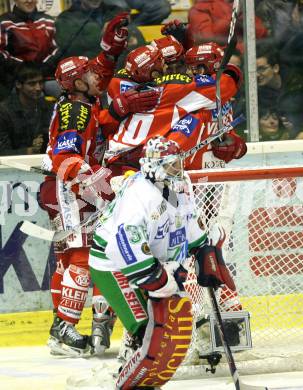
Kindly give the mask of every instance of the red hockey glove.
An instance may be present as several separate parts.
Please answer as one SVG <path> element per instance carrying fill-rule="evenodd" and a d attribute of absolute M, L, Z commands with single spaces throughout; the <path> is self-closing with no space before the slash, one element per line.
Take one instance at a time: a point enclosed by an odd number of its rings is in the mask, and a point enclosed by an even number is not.
<path fill-rule="evenodd" d="M 100 45 L 106 54 L 113 56 L 119 56 L 126 47 L 127 46 L 128 32 L 127 25 L 129 22 L 129 12 L 123 12 L 118 15 L 109 22 L 105 29 Z"/>
<path fill-rule="evenodd" d="M 186 39 L 187 29 L 187 28 L 186 24 L 181 21 L 177 19 L 174 19 L 164 24 L 164 25 L 161 29 L 161 33 L 164 35 L 171 35 L 181 43 L 184 44 Z"/>
<path fill-rule="evenodd" d="M 215 157 L 219 158 L 227 163 L 234 159 L 239 159 L 245 155 L 247 151 L 247 147 L 245 141 L 238 135 L 234 133 L 228 133 L 230 134 L 225 134 L 222 141 L 216 140 L 212 142 L 212 151 Z"/>
<path fill-rule="evenodd" d="M 196 270 L 197 280 L 200 285 L 204 287 L 212 287 L 216 289 L 224 284 L 228 287 L 233 291 L 237 290 L 236 289 L 234 282 L 226 265 L 223 258 L 222 252 L 222 248 L 225 238 L 225 233 L 223 229 L 218 231 L 220 235 L 217 241 L 216 245 L 206 245 L 200 248 L 198 248 L 195 254 L 195 266 Z M 210 244 L 212 244 L 214 240 L 210 240 Z"/>
<path fill-rule="evenodd" d="M 232 77 L 235 81 L 238 89 L 240 88 L 243 81 L 243 75 L 241 69 L 237 66 L 233 64 L 229 63 L 228 63 L 225 68 L 223 72 L 223 73 L 227 74 Z"/>
<path fill-rule="evenodd" d="M 110 180 L 112 177 L 110 170 L 99 165 L 94 165 L 86 171 L 82 173 L 79 173 L 76 179 L 79 184 L 79 189 L 78 193 L 85 200 L 89 201 L 90 198 L 95 198 L 100 197 L 105 200 L 111 201 L 115 197 L 115 193 L 113 191 L 110 186 Z"/>
<path fill-rule="evenodd" d="M 160 96 L 160 92 L 155 89 L 145 90 L 141 90 L 131 89 L 126 92 L 117 96 L 118 97 L 114 98 L 109 108 L 110 114 L 115 118 L 119 120 L 124 117 L 130 113 L 136 113 L 149 111 L 155 107 L 158 102 Z"/>

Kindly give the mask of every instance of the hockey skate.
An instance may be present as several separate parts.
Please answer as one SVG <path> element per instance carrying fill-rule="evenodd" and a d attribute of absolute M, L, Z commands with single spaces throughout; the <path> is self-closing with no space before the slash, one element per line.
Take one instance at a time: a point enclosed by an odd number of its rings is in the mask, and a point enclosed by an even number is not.
<path fill-rule="evenodd" d="M 106 349 L 110 348 L 110 337 L 112 333 L 116 317 L 112 314 L 103 314 L 101 318 L 94 319 L 92 323 L 92 333 L 90 341 L 91 347 L 91 354 L 95 356 L 102 356 Z"/>
<path fill-rule="evenodd" d="M 50 336 L 48 340 L 47 344 L 51 351 L 51 354 L 56 356 L 75 357 L 80 357 L 87 356 L 89 351 L 88 336 L 79 334 L 74 325 L 67 322 L 63 320 L 56 316 L 50 330 Z"/>

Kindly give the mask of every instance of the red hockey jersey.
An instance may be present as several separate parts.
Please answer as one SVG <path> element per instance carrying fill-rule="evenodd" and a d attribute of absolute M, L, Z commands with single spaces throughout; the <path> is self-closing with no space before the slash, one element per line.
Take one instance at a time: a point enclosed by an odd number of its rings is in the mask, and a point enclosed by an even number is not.
<path fill-rule="evenodd" d="M 159 104 L 155 109 L 147 113 L 137 113 L 131 115 L 121 122 L 117 132 L 109 136 L 109 149 L 105 156 L 109 164 L 118 160 L 131 161 L 136 164 L 143 146 L 149 138 L 159 135 L 171 137 L 178 142 L 183 150 L 187 150 L 196 144 L 201 136 L 201 128 L 204 122 L 207 129 L 206 136 L 213 133 L 217 130 L 216 109 L 216 94 L 215 79 L 206 75 L 201 75 L 193 79 L 183 74 L 171 74 L 155 80 L 155 87 L 160 89 L 161 93 Z M 119 75 L 111 80 L 108 89 L 109 96 L 112 97 L 136 85 L 122 70 Z M 221 96 L 223 105 L 238 91 L 234 79 L 227 74 L 223 74 L 221 78 Z M 230 119 L 227 114 L 231 105 L 224 105 L 225 121 Z"/>

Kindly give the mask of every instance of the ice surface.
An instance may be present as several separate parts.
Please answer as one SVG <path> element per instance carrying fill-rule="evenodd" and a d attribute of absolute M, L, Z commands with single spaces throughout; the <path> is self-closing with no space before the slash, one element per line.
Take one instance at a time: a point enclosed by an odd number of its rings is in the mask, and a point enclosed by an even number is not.
<path fill-rule="evenodd" d="M 56 358 L 51 356 L 47 347 L 26 347 L 0 348 L 0 390 L 67 390 L 66 384 L 67 378 L 73 377 L 90 376 L 98 366 L 105 365 L 111 368 L 115 366 L 115 357 L 118 350 L 118 345 L 106 352 L 103 359 L 93 358 Z M 300 373 L 295 372 L 291 373 L 251 376 L 247 376 L 243 377 L 243 381 L 247 384 L 255 386 L 267 386 L 269 390 L 277 389 L 290 390 L 303 390 L 303 372 Z M 234 390 L 234 386 L 230 378 L 219 378 L 209 377 L 209 378 L 181 381 L 172 381 L 163 387 L 163 390 L 230 390 Z M 82 387 L 81 390 L 102 390 L 101 386 L 92 386 L 90 387 Z"/>

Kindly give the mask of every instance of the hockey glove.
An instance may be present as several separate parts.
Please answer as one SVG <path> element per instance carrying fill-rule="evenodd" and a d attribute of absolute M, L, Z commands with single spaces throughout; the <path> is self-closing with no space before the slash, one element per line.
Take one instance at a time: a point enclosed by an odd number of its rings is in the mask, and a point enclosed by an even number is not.
<path fill-rule="evenodd" d="M 118 15 L 109 22 L 105 29 L 100 45 L 106 54 L 116 57 L 120 55 L 127 46 L 128 32 L 127 26 L 129 22 L 129 12 L 123 12 Z"/>
<path fill-rule="evenodd" d="M 161 29 L 161 33 L 164 35 L 171 35 L 176 39 L 182 44 L 184 44 L 186 40 L 187 28 L 186 24 L 181 21 L 177 19 L 174 19 L 164 24 L 164 25 Z"/>
<path fill-rule="evenodd" d="M 117 96 L 118 97 L 114 98 L 109 108 L 110 114 L 116 119 L 120 120 L 126 116 L 130 113 L 136 113 L 149 111 L 155 107 L 158 102 L 160 96 L 160 92 L 156 89 L 152 89 L 144 91 L 139 91 L 135 89 L 131 89 L 126 92 Z"/>
<path fill-rule="evenodd" d="M 219 158 L 227 163 L 234 159 L 239 159 L 245 155 L 247 151 L 247 147 L 245 141 L 238 135 L 234 133 L 224 134 L 222 142 L 218 139 L 212 142 L 212 151 L 215 157 Z"/>
<path fill-rule="evenodd" d="M 176 261 L 170 261 L 163 264 L 156 259 L 155 258 L 155 262 L 152 266 L 148 275 L 145 275 L 136 280 L 136 285 L 141 288 L 149 292 L 148 293 L 149 297 L 154 298 L 160 298 L 169 297 L 179 292 L 184 290 L 183 285 L 186 279 L 187 275 L 187 271 Z"/>
<path fill-rule="evenodd" d="M 112 177 L 110 170 L 99 165 L 94 165 L 87 170 L 83 172 L 80 171 L 76 179 L 79 184 L 79 189 L 78 193 L 83 199 L 88 201 L 92 198 L 96 198 L 100 197 L 104 200 L 111 201 L 115 197 L 115 193 L 113 191 L 110 186 L 110 180 Z"/>
<path fill-rule="evenodd" d="M 227 74 L 233 78 L 236 84 L 238 90 L 240 88 L 243 81 L 243 75 L 241 69 L 237 66 L 233 64 L 229 63 L 228 63 L 225 68 L 223 72 L 223 73 Z"/>
<path fill-rule="evenodd" d="M 211 238 L 209 239 L 210 245 L 205 245 L 202 247 L 198 248 L 195 254 L 195 268 L 198 282 L 200 286 L 207 287 L 212 287 L 215 289 L 225 284 L 228 287 L 233 291 L 237 290 L 236 289 L 234 282 L 226 265 L 223 258 L 222 252 L 222 248 L 225 238 L 225 233 L 223 229 L 222 230 L 218 229 L 219 235 L 217 239 Z"/>

